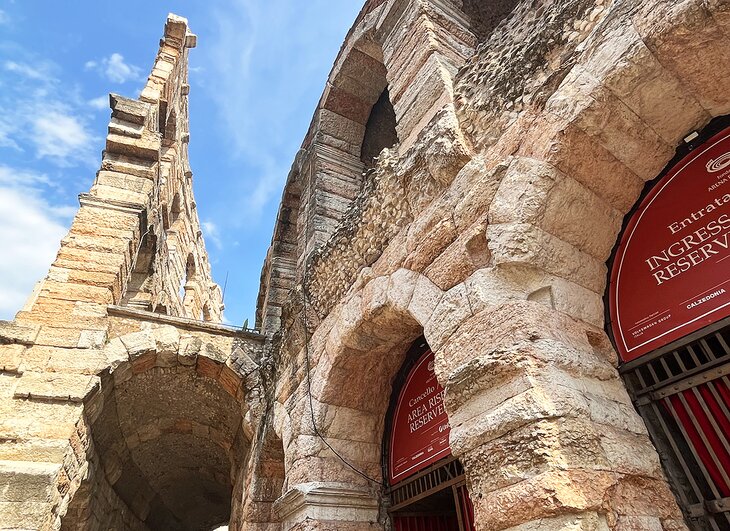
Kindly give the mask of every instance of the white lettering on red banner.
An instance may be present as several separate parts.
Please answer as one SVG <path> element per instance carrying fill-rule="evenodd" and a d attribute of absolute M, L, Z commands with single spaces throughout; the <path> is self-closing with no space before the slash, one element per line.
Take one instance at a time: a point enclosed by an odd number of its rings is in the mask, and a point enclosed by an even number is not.
<path fill-rule="evenodd" d="M 641 203 L 625 230 L 616 255 L 611 273 L 610 290 L 611 326 L 619 353 L 624 361 L 630 361 L 716 321 L 730 315 L 730 218 L 730 127 L 694 150 L 668 172 Z"/>
<path fill-rule="evenodd" d="M 416 473 L 432 463 L 451 454 L 449 443 L 449 434 L 450 430 L 446 411 L 443 403 L 445 391 L 437 381 L 434 371 L 434 354 L 428 351 L 419 358 L 409 373 L 399 396 L 394 413 L 390 442 L 389 471 L 391 485 L 396 483 Z"/>

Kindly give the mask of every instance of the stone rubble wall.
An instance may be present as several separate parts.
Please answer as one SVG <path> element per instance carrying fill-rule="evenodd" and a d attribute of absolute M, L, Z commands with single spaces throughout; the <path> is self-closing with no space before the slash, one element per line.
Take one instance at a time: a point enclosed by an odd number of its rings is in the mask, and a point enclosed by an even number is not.
<path fill-rule="evenodd" d="M 491 10 L 472 0 L 369 0 L 348 35 L 287 181 L 271 247 L 262 271 L 256 323 L 263 335 L 220 326 L 221 292 L 212 282 L 193 201 L 188 156 L 186 51 L 196 43 L 183 18 L 170 16 L 151 77 L 139 100 L 111 96 L 112 116 L 102 166 L 48 274 L 14 322 L 0 322 L 0 527 L 15 529 L 179 528 L 181 513 L 205 528 L 232 497 L 231 528 L 257 531 L 390 529 L 382 485 L 382 440 L 393 381 L 413 341 L 423 334 L 435 355 L 437 377 L 444 387 L 452 451 L 463 463 L 479 530 L 686 530 L 655 449 L 616 369 L 618 359 L 603 326 L 607 263 L 626 215 L 687 134 L 730 112 L 730 6 L 721 0 L 529 0 L 496 2 Z M 399 144 L 382 152 L 375 168 L 367 173 L 359 156 L 369 110 L 387 85 L 396 116 Z M 180 502 L 204 482 L 218 493 L 209 515 L 203 503 Z M 161 459 L 152 451 L 164 443 L 176 448 Z M 170 474 L 196 469 L 195 481 Z M 347 467 L 331 448 L 377 484 Z"/>
<path fill-rule="evenodd" d="M 476 37 L 468 30 L 465 16 L 450 2 L 426 2 L 415 0 L 409 2 L 367 2 L 347 38 L 333 67 L 308 132 L 288 178 L 270 250 L 263 268 L 256 325 L 271 335 L 280 328 L 288 292 L 301 281 L 308 263 L 327 245 L 333 246 L 333 233 L 351 224 L 343 221 L 354 204 L 364 201 L 362 189 L 370 186 L 360 156 L 366 125 L 371 109 L 387 85 L 398 123 L 399 154 L 408 152 L 422 128 L 438 114 L 442 126 L 431 140 L 433 144 L 429 171 L 434 174 L 417 175 L 426 180 L 437 180 L 451 165 L 465 162 L 466 149 L 461 133 L 455 127 L 454 109 L 451 103 L 452 77 L 473 51 Z M 342 269 L 332 273 L 338 276 L 337 287 L 351 280 L 352 258 L 362 262 L 362 254 L 370 258 L 383 245 L 381 241 L 359 245 L 353 257 L 347 249 L 332 259 L 343 258 Z M 425 202 L 413 196 L 415 202 Z"/>

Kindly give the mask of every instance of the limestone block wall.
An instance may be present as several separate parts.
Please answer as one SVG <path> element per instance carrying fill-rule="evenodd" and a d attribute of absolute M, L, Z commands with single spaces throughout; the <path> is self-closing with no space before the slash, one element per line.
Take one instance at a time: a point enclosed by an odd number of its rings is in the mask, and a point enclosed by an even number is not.
<path fill-rule="evenodd" d="M 372 14 L 394 108 L 400 145 L 382 154 L 375 171 L 363 177 L 360 190 L 320 247 L 297 247 L 295 278 L 303 279 L 280 310 L 276 357 L 279 368 L 273 426 L 284 447 L 285 495 L 273 505 L 284 529 L 377 529 L 388 527 L 381 487 L 381 444 L 391 383 L 412 341 L 423 333 L 436 355 L 438 380 L 445 386 L 453 453 L 464 463 L 478 529 L 684 529 L 685 525 L 654 448 L 616 370 L 618 359 L 604 330 L 604 304 L 608 261 L 625 217 L 647 182 L 657 176 L 686 135 L 729 111 L 727 6 L 720 2 L 543 0 L 514 2 L 486 26 L 469 29 L 465 3 L 393 1 L 367 5 L 350 36 L 363 33 Z M 371 482 L 343 463 L 331 448 L 376 482 Z"/>
<path fill-rule="evenodd" d="M 463 463 L 479 530 L 584 529 L 686 529 L 654 448 L 616 370 L 618 359 L 603 326 L 607 263 L 626 215 L 687 134 L 730 112 L 729 5 L 716 0 L 506 0 L 490 3 L 467 0 L 371 0 L 366 3 L 338 56 L 309 130 L 287 180 L 271 246 L 263 270 L 256 318 L 263 335 L 216 325 L 222 309 L 219 289 L 212 283 L 195 211 L 188 158 L 186 53 L 196 43 L 183 18 L 171 16 L 149 81 L 139 100 L 111 96 L 112 118 L 101 168 L 48 274 L 14 322 L 0 323 L 0 527 L 27 529 L 209 529 L 229 514 L 232 530 L 388 530 L 387 503 L 382 483 L 382 440 L 392 383 L 412 342 L 423 334 L 433 351 L 450 421 L 452 451 Z M 372 111 L 385 94 L 394 111 L 396 145 L 384 149 L 371 169 L 362 152 Z"/>
<path fill-rule="evenodd" d="M 259 409 L 249 406 L 259 401 L 258 362 L 263 356 L 263 338 L 218 326 L 223 308 L 220 289 L 213 283 L 192 192 L 192 173 L 188 162 L 187 53 L 197 42 L 185 19 L 170 14 L 150 77 L 139 99 L 110 95 L 111 117 L 100 169 L 89 193 L 80 195 L 80 208 L 51 268 L 13 322 L 0 322 L 0 527 L 12 529 L 118 529 L 179 528 L 179 522 L 228 517 L 233 489 L 242 492 L 248 451 Z M 160 501 L 161 481 L 173 486 L 177 480 L 193 486 L 187 494 Z M 185 469 L 185 454 L 174 451 L 192 445 L 200 449 L 186 457 L 196 463 L 194 476 L 171 478 Z M 167 461 L 156 464 L 153 449 L 168 447 Z M 189 498 L 211 492 L 213 503 Z M 191 507 L 202 507 L 198 513 L 189 513 L 185 496 Z M 165 466 L 164 473 L 154 474 L 154 466 Z M 240 502 L 234 504 L 234 512 L 240 516 Z"/>

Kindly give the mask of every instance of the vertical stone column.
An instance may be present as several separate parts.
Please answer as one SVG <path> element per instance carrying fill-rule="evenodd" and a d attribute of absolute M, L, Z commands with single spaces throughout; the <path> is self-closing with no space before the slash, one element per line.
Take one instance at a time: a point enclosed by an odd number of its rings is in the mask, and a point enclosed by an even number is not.
<path fill-rule="evenodd" d="M 7 384 L 0 400 L 0 460 L 8 472 L 0 481 L 0 488 L 25 490 L 24 484 L 33 484 L 26 500 L 9 500 L 5 510 L 0 510 L 0 527 L 41 528 L 60 525 L 60 517 L 67 509 L 69 489 L 76 489 L 87 474 L 84 443 L 77 436 L 85 397 L 100 385 L 97 373 L 107 364 L 102 349 L 107 337 L 107 306 L 118 302 L 124 293 L 142 235 L 144 215 L 155 175 L 154 166 L 160 139 L 144 126 L 149 123 L 150 105 L 119 97 L 112 97 L 113 117 L 109 127 L 106 155 L 91 192 L 80 197 L 81 206 L 46 278 L 41 281 L 27 304 L 12 323 L 0 323 L 0 376 Z"/>
<path fill-rule="evenodd" d="M 14 529 L 58 529 L 74 492 L 90 473 L 85 457 L 91 441 L 84 435 L 83 402 L 99 385 L 98 372 L 109 363 L 102 350 L 107 339 L 108 325 L 107 307 L 123 300 L 148 307 L 154 287 L 127 289 L 139 260 L 165 260 L 159 246 L 141 249 L 146 235 L 154 232 L 155 224 L 162 225 L 158 210 L 161 191 L 167 192 L 160 165 L 174 160 L 173 170 L 181 175 L 187 163 L 187 102 L 180 100 L 186 93 L 187 48 L 195 46 L 195 35 L 189 32 L 186 20 L 170 14 L 151 75 L 139 100 L 110 95 L 111 115 L 102 162 L 90 192 L 80 196 L 80 207 L 45 280 L 40 282 L 28 302 L 11 323 L 0 322 L 0 527 Z M 200 257 L 205 256 L 204 246 L 190 235 L 200 230 L 196 214 L 187 220 L 188 242 Z M 220 303 L 220 290 L 209 283 L 204 286 L 207 302 Z M 212 316 L 219 316 L 220 307 L 212 307 Z M 202 270 L 206 280 L 210 283 L 209 269 Z M 168 112 L 168 108 L 182 109 L 181 113 Z M 169 283 L 169 278 L 162 278 L 159 284 Z M 142 271 L 143 282 L 150 271 Z M 165 123 L 171 116 L 175 124 Z"/>
<path fill-rule="evenodd" d="M 369 481 L 346 465 L 315 433 L 312 426 L 308 397 L 302 395 L 306 382 L 297 394 L 301 397 L 290 414 L 291 424 L 283 441 L 286 455 L 286 486 L 284 494 L 274 504 L 273 509 L 282 525 L 281 529 L 298 531 L 326 529 L 354 531 L 383 529 L 379 510 L 381 493 L 379 486 Z M 372 441 L 382 432 L 382 420 L 378 415 L 348 407 L 322 403 L 313 397 L 315 421 L 320 432 L 325 434 L 327 443 L 354 467 L 378 481 L 380 477 L 380 444 Z"/>
<path fill-rule="evenodd" d="M 485 308 L 463 322 L 437 353 L 437 371 L 446 388 L 446 402 L 452 427 L 451 438 L 453 452 L 464 463 L 479 530 L 518 529 L 683 529 L 682 516 L 664 478 L 656 452 L 614 366 L 617 358 L 601 329 L 595 329 L 560 312 L 543 302 L 522 300 Z"/>

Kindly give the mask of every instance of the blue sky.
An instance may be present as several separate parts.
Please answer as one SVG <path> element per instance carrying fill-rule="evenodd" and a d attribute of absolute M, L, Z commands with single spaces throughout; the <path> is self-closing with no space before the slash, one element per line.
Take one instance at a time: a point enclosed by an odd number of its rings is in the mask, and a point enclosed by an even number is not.
<path fill-rule="evenodd" d="M 11 319 L 48 268 L 77 208 L 77 195 L 89 189 L 99 165 L 109 114 L 107 93 L 112 92 L 136 98 L 152 65 L 168 11 L 187 17 L 199 41 L 190 58 L 191 161 L 196 199 L 215 279 L 222 287 L 227 274 L 226 321 L 240 326 L 247 317 L 252 325 L 260 270 L 268 246 L 282 188 L 292 160 L 303 138 L 337 52 L 363 0 L 286 0 L 128 1 L 77 0 L 62 2 L 43 0 L 0 0 L 0 257 L 0 319 Z"/>

